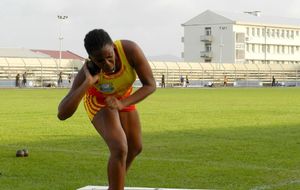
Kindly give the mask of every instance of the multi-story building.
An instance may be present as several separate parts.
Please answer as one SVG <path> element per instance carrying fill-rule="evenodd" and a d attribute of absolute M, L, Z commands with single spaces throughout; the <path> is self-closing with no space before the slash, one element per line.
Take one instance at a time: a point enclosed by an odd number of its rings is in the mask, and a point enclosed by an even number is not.
<path fill-rule="evenodd" d="M 246 12 L 242 13 L 215 12 L 208 10 L 182 24 L 184 28 L 184 37 L 181 39 L 184 44 L 184 51 L 182 54 L 183 61 L 194 62 L 232 63 L 261 63 L 300 64 L 300 19 L 296 19 L 279 17 L 273 17 L 261 15 L 259 11 Z"/>

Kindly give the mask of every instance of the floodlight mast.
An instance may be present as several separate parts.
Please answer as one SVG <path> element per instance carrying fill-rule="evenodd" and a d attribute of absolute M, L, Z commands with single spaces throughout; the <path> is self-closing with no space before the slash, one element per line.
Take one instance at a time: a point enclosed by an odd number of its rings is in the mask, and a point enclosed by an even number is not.
<path fill-rule="evenodd" d="M 63 39 L 62 32 L 62 22 L 67 19 L 68 19 L 68 16 L 64 15 L 57 15 L 57 17 L 59 21 L 59 39 L 60 43 L 59 52 L 59 70 L 61 66 L 62 52 Z"/>

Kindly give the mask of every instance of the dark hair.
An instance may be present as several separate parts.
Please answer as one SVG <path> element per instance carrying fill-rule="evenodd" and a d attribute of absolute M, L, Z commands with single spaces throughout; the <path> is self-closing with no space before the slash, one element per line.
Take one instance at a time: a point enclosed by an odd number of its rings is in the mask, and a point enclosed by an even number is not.
<path fill-rule="evenodd" d="M 109 44 L 113 44 L 113 42 L 109 35 L 105 30 L 101 29 L 95 29 L 87 33 L 84 39 L 84 45 L 87 52 L 90 55 L 93 51 L 98 50 L 102 48 L 106 45 Z"/>

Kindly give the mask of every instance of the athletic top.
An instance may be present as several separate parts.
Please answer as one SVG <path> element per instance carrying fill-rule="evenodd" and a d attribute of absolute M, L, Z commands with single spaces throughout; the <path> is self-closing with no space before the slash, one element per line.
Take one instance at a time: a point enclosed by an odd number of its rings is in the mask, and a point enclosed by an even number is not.
<path fill-rule="evenodd" d="M 115 54 L 119 57 L 121 68 L 115 73 L 108 75 L 101 71 L 98 75 L 99 77 L 98 82 L 88 89 L 85 95 L 84 100 L 84 105 L 89 117 L 91 121 L 94 116 L 101 108 L 106 106 L 104 101 L 106 97 L 110 96 L 114 96 L 118 99 L 123 99 L 129 96 L 133 90 L 132 86 L 136 79 L 136 73 L 133 67 L 129 63 L 125 54 L 122 44 L 120 40 L 114 42 L 116 49 Z M 130 111 L 135 110 L 135 105 L 130 105 L 119 111 Z"/>
<path fill-rule="evenodd" d="M 97 90 L 98 91 L 102 93 L 105 97 L 108 96 L 114 95 L 118 98 L 126 94 L 126 92 L 130 89 L 131 89 L 132 85 L 136 79 L 136 75 L 135 71 L 131 65 L 129 63 L 124 52 L 122 44 L 120 40 L 114 42 L 116 49 L 116 56 L 118 56 L 120 60 L 121 64 L 121 68 L 115 73 L 107 75 L 103 72 L 100 72 L 98 81 L 94 86 Z"/>

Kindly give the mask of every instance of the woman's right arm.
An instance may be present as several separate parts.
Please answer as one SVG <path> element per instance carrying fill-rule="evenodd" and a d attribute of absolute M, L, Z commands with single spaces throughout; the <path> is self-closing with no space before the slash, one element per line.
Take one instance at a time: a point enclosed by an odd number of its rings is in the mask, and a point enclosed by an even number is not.
<path fill-rule="evenodd" d="M 65 120 L 73 115 L 77 108 L 81 100 L 85 94 L 88 88 L 94 84 L 98 80 L 98 76 L 97 75 L 93 76 L 90 74 L 87 68 L 86 64 L 84 64 L 82 68 L 78 73 L 68 94 L 63 98 L 58 107 L 58 112 L 57 117 L 61 120 Z"/>

